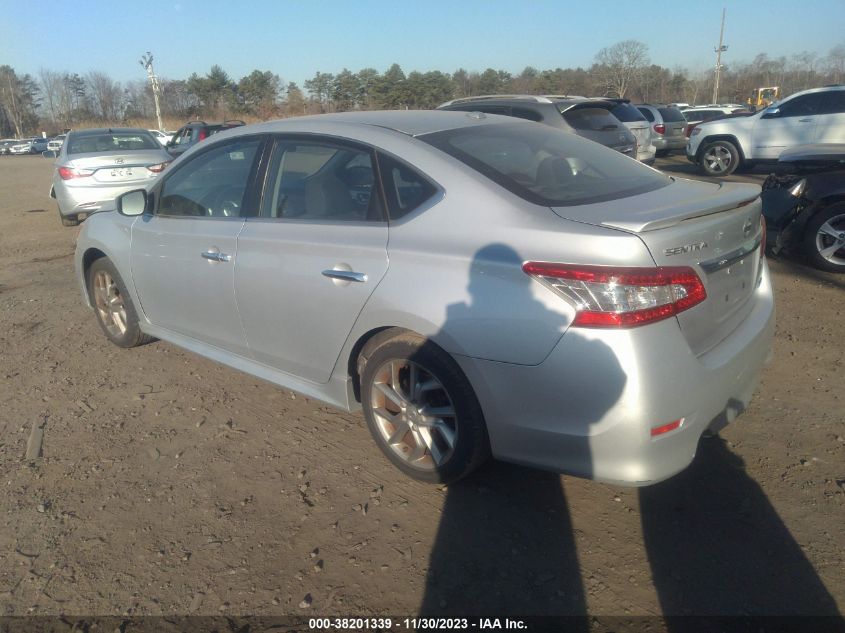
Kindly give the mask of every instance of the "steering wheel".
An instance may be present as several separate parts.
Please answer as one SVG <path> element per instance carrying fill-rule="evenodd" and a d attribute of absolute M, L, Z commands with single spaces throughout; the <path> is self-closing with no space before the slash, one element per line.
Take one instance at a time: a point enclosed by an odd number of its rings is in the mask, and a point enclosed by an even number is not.
<path fill-rule="evenodd" d="M 203 204 L 207 209 L 207 215 L 215 217 L 236 217 L 240 215 L 240 209 L 243 196 L 243 192 L 242 188 L 235 186 L 226 186 L 221 189 L 211 194 L 204 199 Z"/>

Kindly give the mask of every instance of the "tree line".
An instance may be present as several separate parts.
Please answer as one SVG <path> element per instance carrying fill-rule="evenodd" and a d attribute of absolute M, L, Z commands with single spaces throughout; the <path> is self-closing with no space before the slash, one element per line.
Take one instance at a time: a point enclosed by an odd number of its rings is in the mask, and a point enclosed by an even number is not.
<path fill-rule="evenodd" d="M 460 68 L 451 73 L 436 70 L 406 72 L 396 63 L 383 72 L 368 67 L 355 72 L 345 68 L 335 73 L 317 72 L 300 87 L 294 82 L 285 83 L 272 70 L 256 70 L 236 80 L 217 64 L 205 74 L 192 73 L 187 79 L 160 79 L 160 101 L 164 119 L 176 123 L 194 118 L 222 119 L 238 117 L 253 121 L 306 114 L 354 110 L 393 109 L 428 109 L 454 98 L 486 94 L 556 94 L 623 97 L 645 102 L 709 103 L 712 99 L 714 71 L 691 73 L 681 66 L 668 67 L 652 63 L 645 44 L 631 39 L 600 50 L 589 67 L 541 69 L 527 67 L 517 74 L 491 68 L 479 72 Z M 84 124 L 140 124 L 154 119 L 153 91 L 145 78 L 121 82 L 98 70 L 83 75 L 41 68 L 37 76 L 16 73 L 9 65 L 0 66 L 0 135 L 20 137 L 42 131 L 52 133 Z M 787 58 L 761 53 L 751 61 L 722 66 L 719 102 L 744 103 L 756 87 L 780 86 L 782 97 L 812 87 L 845 82 L 845 42 L 831 49 L 826 55 L 806 51 Z"/>

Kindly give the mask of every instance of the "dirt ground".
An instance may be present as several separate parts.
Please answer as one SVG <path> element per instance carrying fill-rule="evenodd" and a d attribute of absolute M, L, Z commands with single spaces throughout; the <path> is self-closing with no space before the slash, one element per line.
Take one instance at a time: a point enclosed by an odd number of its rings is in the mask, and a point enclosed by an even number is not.
<path fill-rule="evenodd" d="M 77 229 L 62 227 L 48 192 L 53 161 L 37 157 L 0 157 L 0 615 L 48 614 L 107 615 L 164 614 L 349 615 L 404 614 L 836 614 L 845 610 L 845 397 L 843 374 L 845 278 L 816 272 L 796 260 L 771 260 L 779 314 L 774 357 L 752 406 L 717 438 L 703 441 L 693 467 L 669 481 L 644 489 L 626 489 L 495 463 L 466 481 L 447 488 L 419 484 L 404 477 L 380 455 L 360 416 L 345 414 L 160 342 L 126 351 L 109 344 L 81 300 L 71 263 Z M 36 426 L 43 434 L 43 457 L 27 460 L 27 444 Z M 661 163 L 681 175 L 688 168 L 681 156 Z"/>

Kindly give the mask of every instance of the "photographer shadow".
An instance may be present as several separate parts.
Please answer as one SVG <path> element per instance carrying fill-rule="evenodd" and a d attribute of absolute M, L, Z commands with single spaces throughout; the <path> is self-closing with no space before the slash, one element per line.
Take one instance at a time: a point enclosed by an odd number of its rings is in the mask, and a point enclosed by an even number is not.
<path fill-rule="evenodd" d="M 430 556 L 425 593 L 420 609 L 421 616 L 475 616 L 586 615 L 586 603 L 569 509 L 558 474 L 493 461 L 474 476 L 448 486 L 436 539 Z M 579 475 L 591 475 L 589 429 L 619 400 L 627 380 L 613 351 L 600 341 L 589 339 L 573 329 L 566 332 L 568 348 L 580 358 L 592 359 L 589 367 L 574 368 L 565 375 L 547 376 L 548 371 L 536 373 L 537 379 L 499 387 L 514 390 L 513 397 L 518 398 L 525 422 L 515 421 L 539 438 L 557 441 L 557 429 L 549 429 L 549 422 L 538 422 L 543 415 L 548 416 L 548 403 L 540 399 L 551 389 L 561 389 L 561 401 L 578 400 L 577 414 L 562 408 L 559 416 L 567 431 L 566 452 L 578 457 Z M 534 281 L 521 271 L 522 259 L 512 249 L 499 243 L 480 248 L 470 267 L 468 289 L 472 301 L 449 306 L 443 330 L 451 335 L 463 332 L 476 337 L 502 330 L 495 327 L 496 319 L 509 319 L 514 311 L 538 336 L 549 328 L 562 334 L 568 323 L 564 316 L 545 307 L 532 293 Z M 509 285 L 506 299 L 493 291 L 505 278 Z"/>
<path fill-rule="evenodd" d="M 839 616 L 836 603 L 758 483 L 748 476 L 743 459 L 730 450 L 726 441 L 717 436 L 701 440 L 696 460 L 687 470 L 664 482 L 639 490 L 643 535 L 654 584 L 664 616 L 690 615 L 721 616 L 775 616 L 792 615 Z M 675 622 L 678 631 L 683 628 L 683 622 Z"/>

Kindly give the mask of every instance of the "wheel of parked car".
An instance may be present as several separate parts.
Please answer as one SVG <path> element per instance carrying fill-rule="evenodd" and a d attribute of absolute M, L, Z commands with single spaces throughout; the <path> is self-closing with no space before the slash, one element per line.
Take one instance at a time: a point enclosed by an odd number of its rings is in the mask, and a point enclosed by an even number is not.
<path fill-rule="evenodd" d="M 68 217 L 63 215 L 59 209 L 59 215 L 62 225 L 68 227 L 76 226 L 80 223 L 77 217 Z"/>
<path fill-rule="evenodd" d="M 821 269 L 833 272 L 845 272 L 845 202 L 839 202 L 815 214 L 808 223 L 804 235 L 804 248 L 813 265 Z"/>
<path fill-rule="evenodd" d="M 138 322 L 138 316 L 126 287 L 112 262 L 104 257 L 97 260 L 91 265 L 88 275 L 88 291 L 100 325 L 108 339 L 119 347 L 128 348 L 138 346 L 154 340 L 141 331 Z"/>
<path fill-rule="evenodd" d="M 706 175 L 716 177 L 729 175 L 735 171 L 739 165 L 740 160 L 739 153 L 733 143 L 725 140 L 718 140 L 706 145 L 702 151 L 701 158 L 699 163 L 703 171 Z"/>
<path fill-rule="evenodd" d="M 387 330 L 370 340 L 359 357 L 359 369 L 361 373 L 361 395 L 364 412 L 369 428 L 379 447 L 392 462 L 407 474 L 417 479 L 430 482 L 450 482 L 466 476 L 484 462 L 489 455 L 489 442 L 480 405 L 466 377 L 452 358 L 438 346 L 418 335 L 403 330 Z"/>

